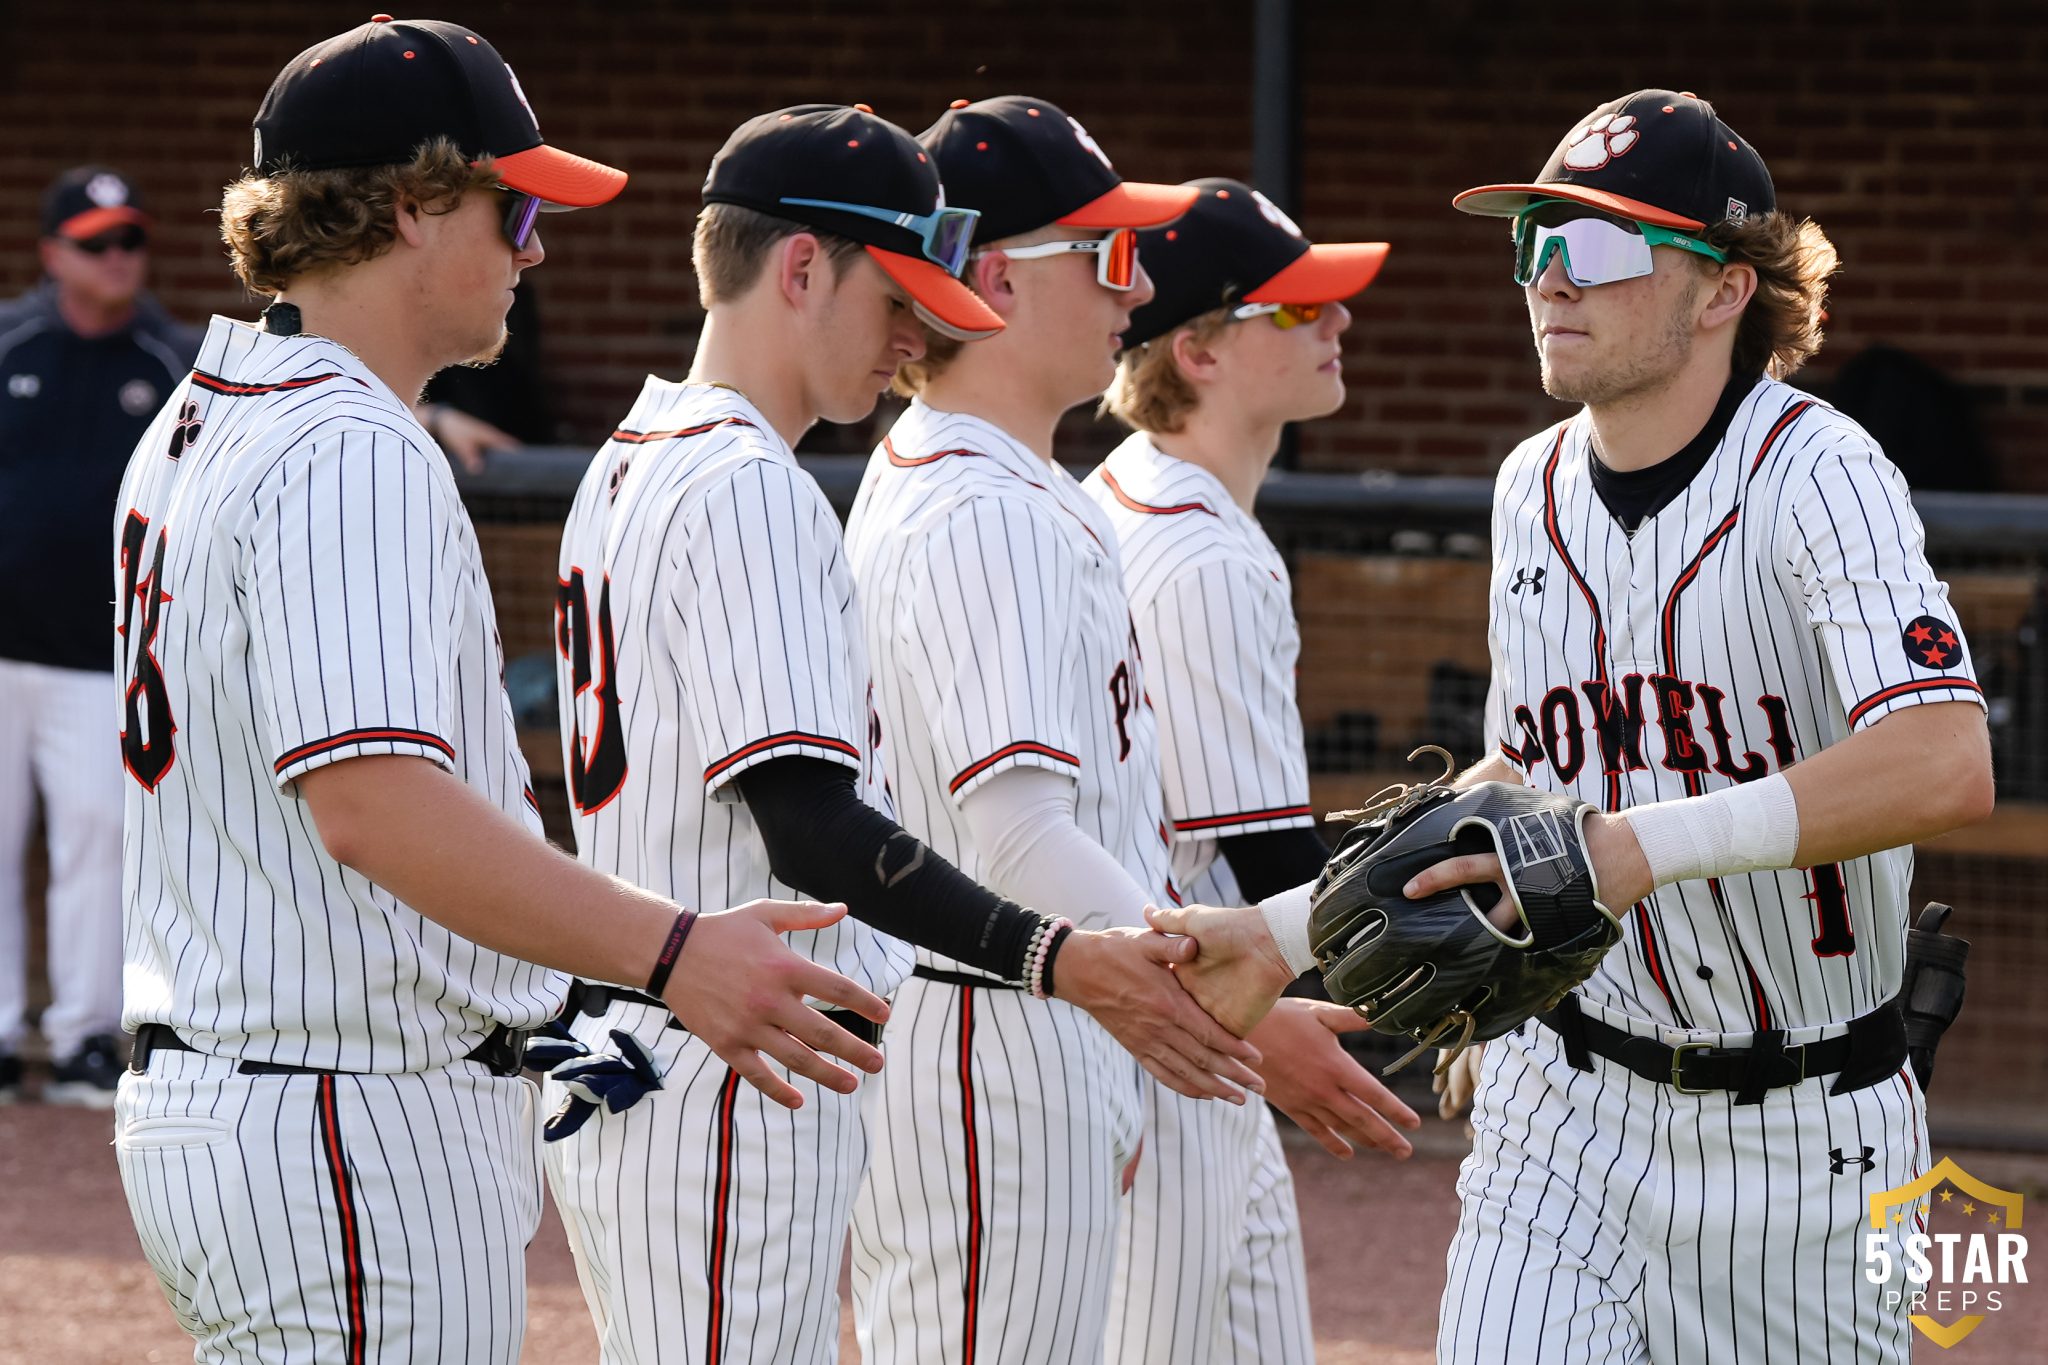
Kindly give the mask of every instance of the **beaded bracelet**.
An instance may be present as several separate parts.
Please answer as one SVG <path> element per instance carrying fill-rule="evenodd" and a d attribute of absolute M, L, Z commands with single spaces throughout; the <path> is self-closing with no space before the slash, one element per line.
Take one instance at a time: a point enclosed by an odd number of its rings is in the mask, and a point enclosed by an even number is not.
<path fill-rule="evenodd" d="M 1027 984 L 1034 998 L 1043 999 L 1050 998 L 1048 965 L 1053 944 L 1062 937 L 1064 931 L 1070 931 L 1075 927 L 1073 921 L 1064 916 L 1042 921 L 1033 939 L 1027 966 Z"/>
<path fill-rule="evenodd" d="M 1063 923 L 1050 934 L 1045 952 L 1040 984 L 1045 998 L 1052 998 L 1056 995 L 1055 976 L 1055 967 L 1058 954 L 1063 945 L 1077 930 L 1072 923 Z"/>
<path fill-rule="evenodd" d="M 661 997 L 685 942 L 697 916 L 695 911 L 685 908 L 680 910 L 660 953 L 646 987 L 647 993 L 656 997 Z"/>

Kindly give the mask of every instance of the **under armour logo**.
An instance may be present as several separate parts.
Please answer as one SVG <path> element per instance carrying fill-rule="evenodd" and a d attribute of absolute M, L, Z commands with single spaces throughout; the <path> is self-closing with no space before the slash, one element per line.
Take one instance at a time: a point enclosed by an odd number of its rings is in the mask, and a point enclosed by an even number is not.
<path fill-rule="evenodd" d="M 1831 1173 L 1835 1175 L 1842 1175 L 1848 1165 L 1859 1165 L 1865 1172 L 1874 1169 L 1874 1148 L 1863 1145 L 1861 1157 L 1845 1157 L 1841 1149 L 1831 1149 L 1829 1153 Z"/>
<path fill-rule="evenodd" d="M 174 428 L 168 453 L 169 459 L 176 460 L 189 448 L 196 444 L 204 424 L 199 416 L 197 401 L 187 400 L 182 404 Z"/>
<path fill-rule="evenodd" d="M 1526 587 L 1539 594 L 1543 589 L 1545 570 L 1542 566 L 1531 570 L 1518 570 L 1509 590 L 1517 595 Z"/>

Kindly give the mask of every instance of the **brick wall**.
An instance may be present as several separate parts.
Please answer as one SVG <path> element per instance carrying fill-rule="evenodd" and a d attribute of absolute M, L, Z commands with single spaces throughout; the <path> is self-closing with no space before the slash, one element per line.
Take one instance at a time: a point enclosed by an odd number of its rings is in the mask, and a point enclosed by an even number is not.
<path fill-rule="evenodd" d="M 1360 308 L 1350 363 L 1354 397 L 1341 416 L 1304 433 L 1306 465 L 1483 474 L 1517 438 L 1560 412 L 1538 391 L 1499 225 L 1449 212 L 1448 196 L 1469 184 L 1533 174 L 1567 124 L 1598 100 L 1650 83 L 1700 90 L 1767 155 L 1785 205 L 1821 220 L 1847 260 L 1817 378 L 1870 341 L 1888 341 L 1924 354 L 1971 387 L 2009 486 L 2048 489 L 2048 257 L 2033 239 L 2048 153 L 2048 106 L 2035 87 L 2048 47 L 2037 4 L 1950 0 L 1937 10 L 1852 0 L 1735 0 L 1683 9 L 1573 9 L 1446 0 L 1429 5 L 1301 0 L 1304 224 L 1313 235 L 1387 237 L 1397 253 Z M 549 263 L 535 275 L 551 372 L 571 440 L 590 441 L 618 417 L 646 371 L 681 372 L 698 321 L 686 241 L 704 164 L 732 125 L 752 113 L 805 99 L 863 100 L 915 130 L 950 99 L 1022 90 L 1060 102 L 1090 126 L 1128 175 L 1168 179 L 1249 172 L 1249 0 L 1004 3 L 792 0 L 752 7 L 583 1 L 512 5 L 453 0 L 434 11 L 482 30 L 512 59 L 551 139 L 629 167 L 635 183 L 614 207 L 548 222 Z M 0 119 L 11 134 L 0 164 L 0 289 L 31 283 L 37 192 L 55 170 L 83 159 L 109 160 L 139 177 L 164 221 L 157 271 L 165 299 L 182 314 L 248 310 L 226 275 L 208 211 L 248 152 L 248 120 L 274 69 L 306 43 L 365 18 L 370 4 L 17 0 L 0 11 Z M 1105 446 L 1113 433 L 1075 418 L 1076 440 Z M 854 449 L 861 433 L 821 432 L 816 444 Z"/>

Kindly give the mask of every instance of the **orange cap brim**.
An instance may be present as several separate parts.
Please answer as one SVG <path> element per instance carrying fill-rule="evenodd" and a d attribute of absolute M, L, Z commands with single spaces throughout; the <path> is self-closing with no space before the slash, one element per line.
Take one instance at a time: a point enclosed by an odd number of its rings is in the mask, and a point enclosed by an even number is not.
<path fill-rule="evenodd" d="M 1082 228 L 1146 228 L 1164 225 L 1182 216 L 1200 195 L 1199 187 L 1126 182 L 1057 220 L 1059 225 Z"/>
<path fill-rule="evenodd" d="M 1465 212 L 1481 216 L 1513 217 L 1537 199 L 1558 199 L 1583 204 L 1618 216 L 1665 227 L 1699 230 L 1706 226 L 1699 221 L 1618 194 L 1564 183 L 1547 184 L 1492 185 L 1466 190 L 1453 198 L 1453 206 Z"/>
<path fill-rule="evenodd" d="M 117 226 L 132 225 L 149 228 L 154 221 L 145 213 L 128 205 L 104 208 L 94 208 L 78 214 L 61 224 L 58 229 L 58 235 L 73 241 L 86 240 Z"/>
<path fill-rule="evenodd" d="M 533 195 L 552 204 L 570 208 L 592 207 L 608 202 L 623 189 L 629 176 L 623 171 L 544 144 L 524 151 L 496 157 L 493 163 L 501 181 L 514 190 Z"/>
<path fill-rule="evenodd" d="M 1244 302 L 1308 305 L 1340 301 L 1352 297 L 1370 285 L 1379 272 L 1391 247 L 1386 242 L 1312 244 L 1308 251 L 1271 278 L 1243 295 Z"/>
<path fill-rule="evenodd" d="M 970 288 L 932 261 L 867 245 L 864 249 L 888 277 L 904 289 L 919 306 L 927 321 L 944 334 L 960 340 L 977 340 L 1002 331 L 1006 323 Z"/>

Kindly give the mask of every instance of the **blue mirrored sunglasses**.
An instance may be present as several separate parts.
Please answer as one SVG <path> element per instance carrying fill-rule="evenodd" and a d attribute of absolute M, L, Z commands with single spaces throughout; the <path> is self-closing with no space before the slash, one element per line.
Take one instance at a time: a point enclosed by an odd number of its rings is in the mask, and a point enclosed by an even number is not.
<path fill-rule="evenodd" d="M 952 275 L 958 277 L 966 261 L 979 214 L 979 210 L 942 207 L 923 215 L 853 203 L 784 196 L 778 202 L 785 205 L 826 209 L 889 223 L 916 233 L 920 238 L 924 255 Z"/>

